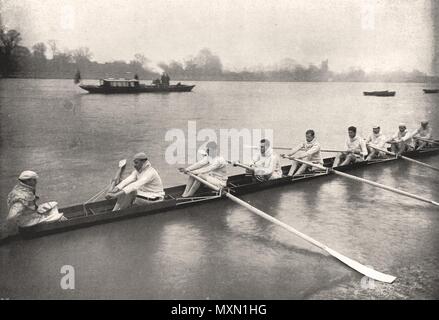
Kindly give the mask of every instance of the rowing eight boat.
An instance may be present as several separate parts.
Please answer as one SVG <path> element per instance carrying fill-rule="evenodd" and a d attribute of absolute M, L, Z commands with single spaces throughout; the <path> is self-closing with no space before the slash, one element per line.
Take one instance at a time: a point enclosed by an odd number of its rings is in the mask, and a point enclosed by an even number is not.
<path fill-rule="evenodd" d="M 202 202 L 223 199 L 224 195 L 202 187 L 195 197 L 187 198 L 180 198 L 185 186 L 185 184 L 165 189 L 166 196 L 163 201 L 142 206 L 136 206 L 113 212 L 115 200 L 106 200 L 85 204 L 81 204 L 59 209 L 69 219 L 66 221 L 62 221 L 19 228 L 19 234 L 25 238 L 30 238 L 96 225 L 133 217 L 148 215 L 194 205 Z M 252 177 L 247 174 L 241 174 L 228 177 L 228 192 L 235 195 L 240 195 L 258 191 L 278 186 L 286 185 L 330 175 L 332 171 L 317 171 L 294 177 L 284 177 L 277 179 L 263 182 L 255 181 Z M 389 157 L 390 158 L 378 159 L 337 167 L 336 170 L 345 172 L 372 165 L 400 160 L 399 158 Z M 439 147 L 430 147 L 420 151 L 414 151 L 406 153 L 405 155 L 412 158 L 417 158 L 439 152 Z M 334 158 L 324 158 L 324 166 L 331 169 Z M 288 173 L 291 166 L 287 165 L 282 167 L 284 174 Z"/>

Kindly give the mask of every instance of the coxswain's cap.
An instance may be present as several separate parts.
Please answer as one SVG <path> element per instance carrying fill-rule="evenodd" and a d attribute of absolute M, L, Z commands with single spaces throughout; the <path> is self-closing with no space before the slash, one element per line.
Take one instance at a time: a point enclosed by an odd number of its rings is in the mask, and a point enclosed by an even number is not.
<path fill-rule="evenodd" d="M 421 121 L 421 124 L 428 124 L 429 123 L 428 120 L 425 120 Z"/>
<path fill-rule="evenodd" d="M 406 128 L 406 124 L 405 123 L 401 123 L 400 122 L 399 127 L 403 127 Z"/>
<path fill-rule="evenodd" d="M 380 126 L 379 125 L 375 125 L 371 128 L 376 129 L 380 129 Z"/>
<path fill-rule="evenodd" d="M 18 179 L 20 180 L 37 179 L 38 179 L 38 174 L 33 171 L 27 170 L 25 171 L 24 171 L 20 174 Z"/>
<path fill-rule="evenodd" d="M 148 160 L 148 159 L 145 153 L 143 152 L 139 152 L 141 153 L 137 153 L 134 157 L 134 160 Z"/>

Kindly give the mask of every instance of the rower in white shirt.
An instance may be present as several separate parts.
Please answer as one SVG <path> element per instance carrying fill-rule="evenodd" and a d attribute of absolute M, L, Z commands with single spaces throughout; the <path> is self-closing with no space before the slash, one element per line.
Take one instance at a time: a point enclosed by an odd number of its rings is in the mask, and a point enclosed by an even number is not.
<path fill-rule="evenodd" d="M 400 123 L 399 126 L 398 132 L 394 135 L 393 135 L 391 139 L 386 142 L 390 143 L 392 152 L 393 152 L 399 155 L 405 152 L 412 151 L 415 149 L 413 138 L 413 134 L 409 133 L 408 129 L 404 123 Z"/>
<path fill-rule="evenodd" d="M 206 146 L 206 152 L 203 158 L 196 163 L 186 168 L 179 168 L 181 172 L 187 173 L 189 172 L 202 178 L 208 182 L 218 187 L 222 188 L 227 185 L 227 169 L 226 171 L 227 162 L 222 156 L 218 155 L 217 144 L 211 140 Z M 190 175 L 185 189 L 182 195 L 184 198 L 193 196 L 199 188 L 201 183 Z"/>
<path fill-rule="evenodd" d="M 373 131 L 366 141 L 366 145 L 369 152 L 368 156 L 367 156 L 366 160 L 369 161 L 375 158 L 385 158 L 386 154 L 372 147 L 375 147 L 384 150 L 386 149 L 386 138 L 380 131 L 380 127 L 379 125 L 375 125 L 372 129 Z"/>
<path fill-rule="evenodd" d="M 274 152 L 268 139 L 262 139 L 260 142 L 260 152 L 254 157 L 253 162 L 250 166 L 251 172 L 258 181 L 265 181 L 270 180 L 277 179 L 282 177 L 282 170 L 280 160 L 278 155 Z"/>
<path fill-rule="evenodd" d="M 430 123 L 426 120 L 422 120 L 424 121 L 421 121 L 421 126 L 413 133 L 413 137 L 415 140 L 415 146 L 416 150 L 420 150 L 429 145 L 430 144 L 426 141 L 418 139 L 417 138 L 427 139 L 427 140 L 432 138 L 432 129 L 429 124 Z"/>
<path fill-rule="evenodd" d="M 297 158 L 301 159 L 318 164 L 323 164 L 322 156 L 320 151 L 321 147 L 316 138 L 314 130 L 306 130 L 306 141 L 300 144 L 293 148 L 291 152 L 284 157 L 292 157 L 299 152 Z M 309 168 L 313 170 L 309 165 L 305 164 L 301 164 L 293 160 L 288 176 L 292 176 L 301 175 Z"/>
<path fill-rule="evenodd" d="M 357 128 L 351 125 L 348 129 L 348 137 L 346 141 L 347 150 L 338 154 L 335 158 L 333 165 L 333 167 L 342 166 L 357 162 L 364 161 L 364 160 L 368 153 L 365 141 L 357 135 Z"/>
<path fill-rule="evenodd" d="M 113 211 L 124 209 L 133 205 L 144 205 L 164 200 L 165 194 L 162 181 L 158 173 L 151 165 L 145 153 L 142 152 L 135 155 L 133 162 L 135 170 L 125 179 L 108 192 L 106 196 L 107 199 L 117 199 L 117 203 L 113 209 Z"/>

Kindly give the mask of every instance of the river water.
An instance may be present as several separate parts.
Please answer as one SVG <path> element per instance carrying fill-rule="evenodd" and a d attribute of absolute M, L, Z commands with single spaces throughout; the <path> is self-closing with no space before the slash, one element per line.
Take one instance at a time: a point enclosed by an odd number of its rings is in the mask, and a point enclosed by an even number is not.
<path fill-rule="evenodd" d="M 243 199 L 351 258 L 398 278 L 393 284 L 366 283 L 362 276 L 313 246 L 228 201 L 204 204 L 190 208 L 93 227 L 31 240 L 19 240 L 0 246 L 0 298 L 41 298 L 250 299 L 424 299 L 439 298 L 439 211 L 432 206 L 379 189 L 336 177 L 325 178 L 247 195 Z M 293 145 L 303 140 L 305 129 L 314 128 L 324 148 L 342 148 L 348 125 L 357 125 L 360 135 L 367 136 L 375 123 L 380 124 L 385 134 L 394 134 L 400 121 L 413 130 L 423 118 L 429 119 L 437 138 L 439 134 L 439 95 L 425 95 L 422 91 L 428 84 L 209 82 L 197 82 L 192 93 L 121 95 L 89 95 L 68 80 L 0 80 L 0 218 L 7 215 L 6 197 L 21 170 L 32 169 L 39 173 L 38 193 L 42 201 L 57 200 L 61 206 L 84 202 L 108 184 L 120 159 L 131 158 L 135 152 L 145 151 L 167 186 L 185 183 L 185 177 L 176 173 L 177 164 L 167 164 L 164 154 L 170 143 L 164 136 L 173 128 L 188 132 L 188 121 L 195 121 L 197 129 L 272 129 L 276 145 Z M 399 162 L 356 171 L 356 175 L 433 199 L 439 200 L 438 173 L 409 163 Z M 75 270 L 75 290 L 62 290 L 60 285 L 62 265 L 72 265 Z M 398 95 L 390 98 L 364 97 L 361 91 L 395 89 Z M 439 156 L 429 156 L 422 161 L 438 165 Z"/>

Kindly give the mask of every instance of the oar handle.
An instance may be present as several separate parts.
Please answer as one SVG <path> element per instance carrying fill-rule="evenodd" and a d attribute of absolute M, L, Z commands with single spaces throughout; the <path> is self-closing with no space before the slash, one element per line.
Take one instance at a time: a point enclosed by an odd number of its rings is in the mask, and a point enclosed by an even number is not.
<path fill-rule="evenodd" d="M 382 149 L 371 144 L 368 144 L 366 145 L 376 150 L 384 153 L 390 155 L 394 156 L 398 156 L 398 155 L 394 153 L 384 149 Z"/>
<path fill-rule="evenodd" d="M 229 162 L 227 163 L 234 165 L 232 166 L 236 166 L 252 171 L 254 171 L 254 168 L 251 167 L 246 165 L 239 162 L 226 161 Z"/>
<path fill-rule="evenodd" d="M 438 145 L 439 145 L 439 141 L 428 139 L 420 137 L 413 137 L 414 139 L 423 141 L 431 143 Z"/>

